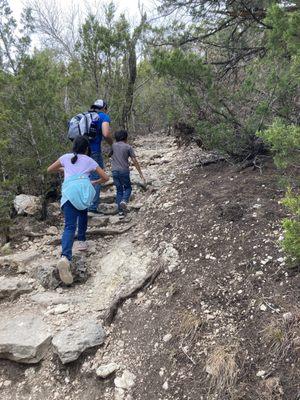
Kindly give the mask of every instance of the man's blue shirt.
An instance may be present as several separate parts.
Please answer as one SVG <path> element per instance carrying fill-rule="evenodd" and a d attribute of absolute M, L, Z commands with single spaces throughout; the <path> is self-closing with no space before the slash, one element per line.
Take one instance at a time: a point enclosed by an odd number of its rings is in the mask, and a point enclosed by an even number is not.
<path fill-rule="evenodd" d="M 103 122 L 107 122 L 110 123 L 111 121 L 109 115 L 103 112 L 98 112 L 99 118 L 98 122 L 99 130 L 97 135 L 94 139 L 90 139 L 91 154 L 92 153 L 101 152 L 101 144 L 103 135 L 102 134 L 102 124 Z"/>

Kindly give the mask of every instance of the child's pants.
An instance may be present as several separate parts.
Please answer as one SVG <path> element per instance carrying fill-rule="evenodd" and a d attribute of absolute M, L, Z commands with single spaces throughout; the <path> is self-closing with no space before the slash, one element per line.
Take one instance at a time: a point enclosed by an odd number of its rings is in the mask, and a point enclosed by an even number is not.
<path fill-rule="evenodd" d="M 65 223 L 64 231 L 62 237 L 62 256 L 65 256 L 70 262 L 72 258 L 72 250 L 76 229 L 78 220 L 78 234 L 77 236 L 79 241 L 86 241 L 87 220 L 88 220 L 87 210 L 79 210 L 74 207 L 70 201 L 67 201 L 62 207 L 64 215 Z"/>
<path fill-rule="evenodd" d="M 116 202 L 118 206 L 118 210 L 121 211 L 120 205 L 121 201 L 125 201 L 127 204 L 129 201 L 132 190 L 129 171 L 112 171 L 113 180 L 116 187 L 117 193 L 116 198 Z"/>

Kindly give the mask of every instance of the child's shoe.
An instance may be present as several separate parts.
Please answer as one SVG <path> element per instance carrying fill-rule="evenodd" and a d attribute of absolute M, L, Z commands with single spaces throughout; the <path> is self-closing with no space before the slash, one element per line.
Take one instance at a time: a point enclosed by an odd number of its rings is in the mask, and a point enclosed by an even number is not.
<path fill-rule="evenodd" d="M 62 256 L 58 262 L 57 266 L 59 273 L 60 278 L 65 284 L 69 285 L 73 283 L 73 278 L 70 267 L 70 263 L 68 259 L 64 256 Z"/>
<path fill-rule="evenodd" d="M 120 208 L 124 211 L 128 210 L 127 209 L 127 204 L 123 199 L 120 203 Z"/>
<path fill-rule="evenodd" d="M 120 220 L 124 219 L 125 217 L 125 213 L 122 211 L 118 213 L 119 219 Z"/>
<path fill-rule="evenodd" d="M 88 245 L 86 241 L 78 241 L 77 245 L 77 249 L 80 251 L 87 251 L 88 249 Z"/>

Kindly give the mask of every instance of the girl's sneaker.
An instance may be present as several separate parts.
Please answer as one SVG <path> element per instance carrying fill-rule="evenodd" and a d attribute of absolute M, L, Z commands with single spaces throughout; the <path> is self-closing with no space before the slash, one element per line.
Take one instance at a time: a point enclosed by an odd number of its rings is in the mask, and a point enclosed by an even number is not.
<path fill-rule="evenodd" d="M 59 273 L 60 278 L 65 284 L 69 285 L 73 283 L 73 278 L 70 267 L 70 263 L 68 259 L 64 256 L 62 256 L 58 262 L 57 266 Z"/>
<path fill-rule="evenodd" d="M 88 249 L 88 245 L 86 241 L 78 241 L 77 248 L 80 251 L 87 251 Z"/>
<path fill-rule="evenodd" d="M 124 211 L 122 211 L 118 213 L 119 219 L 120 220 L 124 219 L 125 218 L 125 214 Z"/>
<path fill-rule="evenodd" d="M 127 209 L 127 204 L 123 199 L 120 203 L 120 208 L 124 211 L 128 210 Z"/>

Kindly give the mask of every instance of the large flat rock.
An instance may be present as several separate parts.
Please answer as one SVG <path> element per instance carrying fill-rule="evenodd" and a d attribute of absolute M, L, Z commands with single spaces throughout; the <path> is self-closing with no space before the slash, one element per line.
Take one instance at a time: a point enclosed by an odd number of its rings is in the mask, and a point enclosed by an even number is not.
<path fill-rule="evenodd" d="M 55 292 L 51 292 L 47 291 L 47 292 L 36 293 L 30 296 L 30 299 L 34 302 L 40 305 L 44 306 L 48 306 L 62 304 L 75 304 L 83 302 L 84 300 L 82 297 L 70 295 L 66 296 Z"/>
<path fill-rule="evenodd" d="M 76 360 L 86 349 L 100 345 L 104 342 L 106 335 L 104 330 L 99 322 L 92 319 L 85 319 L 79 321 L 63 330 L 53 337 L 52 343 L 54 347 L 55 352 L 59 357 L 63 364 L 65 364 Z"/>
<path fill-rule="evenodd" d="M 43 359 L 49 347 L 51 340 L 51 334 L 46 324 L 45 324 L 40 316 L 29 313 L 26 313 L 12 317 L 8 315 L 0 315 L 0 358 L 2 358 L 29 364 L 36 363 Z"/>
<path fill-rule="evenodd" d="M 28 272 L 28 271 L 33 263 L 41 257 L 40 253 L 34 250 L 28 250 L 22 252 L 9 255 L 0 257 L 0 267 L 3 266 L 9 266 L 14 267 L 18 269 L 18 272 Z"/>
<path fill-rule="evenodd" d="M 112 251 L 100 260 L 95 259 L 93 265 L 98 271 L 93 282 L 93 290 L 92 301 L 94 309 L 100 311 L 108 309 L 112 302 L 135 286 L 144 279 L 148 272 L 150 263 L 152 259 L 152 253 L 145 248 L 141 249 L 134 245 L 129 239 L 124 238 L 117 240 L 116 245 L 112 245 Z"/>
<path fill-rule="evenodd" d="M 30 282 L 23 280 L 20 279 L 16 277 L 0 277 L 0 300 L 3 299 L 9 298 L 10 299 L 14 299 L 18 297 L 19 295 L 30 292 L 32 290 L 32 286 Z"/>

